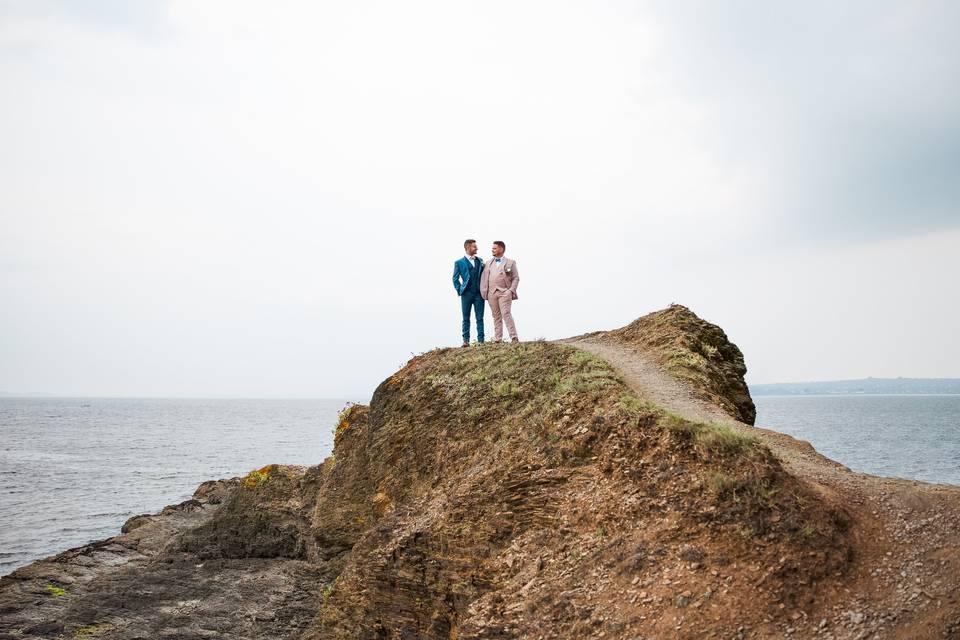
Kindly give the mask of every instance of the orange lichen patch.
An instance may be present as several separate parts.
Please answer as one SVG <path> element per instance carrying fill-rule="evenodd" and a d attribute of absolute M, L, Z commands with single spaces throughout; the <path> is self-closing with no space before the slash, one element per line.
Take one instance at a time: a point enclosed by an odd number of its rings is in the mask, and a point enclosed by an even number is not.
<path fill-rule="evenodd" d="M 353 404 L 349 404 L 338 414 L 338 421 L 334 429 L 334 441 L 335 447 L 339 442 L 341 437 L 351 427 L 351 421 L 354 421 L 354 411 L 361 405 Z"/>
<path fill-rule="evenodd" d="M 268 465 L 259 469 L 251 471 L 243 480 L 243 486 L 247 489 L 254 489 L 258 487 L 269 479 L 271 473 L 276 469 L 276 465 Z"/>
<path fill-rule="evenodd" d="M 389 377 L 386 382 L 388 386 L 395 387 L 402 385 L 403 381 L 403 377 L 397 374 L 394 374 Z"/>

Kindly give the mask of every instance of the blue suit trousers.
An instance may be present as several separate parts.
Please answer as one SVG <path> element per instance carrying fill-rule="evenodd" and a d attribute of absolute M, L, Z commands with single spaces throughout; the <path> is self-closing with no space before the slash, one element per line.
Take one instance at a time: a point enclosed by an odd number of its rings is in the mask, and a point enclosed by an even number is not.
<path fill-rule="evenodd" d="M 469 343 L 470 339 L 470 320 L 471 308 L 473 309 L 476 320 L 477 336 L 478 342 L 484 343 L 484 315 L 485 301 L 481 296 L 479 291 L 473 291 L 467 290 L 460 295 L 462 311 L 462 335 L 464 343 Z"/>

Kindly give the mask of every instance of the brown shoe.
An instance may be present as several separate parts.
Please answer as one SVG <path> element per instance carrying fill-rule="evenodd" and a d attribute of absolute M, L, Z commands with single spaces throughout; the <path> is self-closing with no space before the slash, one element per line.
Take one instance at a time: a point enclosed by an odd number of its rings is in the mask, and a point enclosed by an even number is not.
<path fill-rule="evenodd" d="M 470 344 L 465 342 L 461 346 L 461 348 L 465 348 L 470 346 Z"/>
<path fill-rule="evenodd" d="M 511 340 L 512 343 L 515 343 L 519 342 L 519 341 L 517 337 L 513 337 Z"/>

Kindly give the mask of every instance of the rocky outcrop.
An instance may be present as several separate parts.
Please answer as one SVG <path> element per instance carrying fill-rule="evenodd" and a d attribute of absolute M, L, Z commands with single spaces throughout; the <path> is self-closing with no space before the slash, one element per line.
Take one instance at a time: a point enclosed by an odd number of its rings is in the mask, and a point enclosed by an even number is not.
<path fill-rule="evenodd" d="M 881 624 L 864 604 L 878 597 L 862 576 L 890 549 L 877 543 L 882 527 L 863 510 L 864 496 L 852 474 L 832 465 L 817 478 L 784 463 L 763 432 L 738 423 L 718 424 L 654 403 L 606 360 L 570 344 L 535 342 L 433 351 L 415 358 L 378 387 L 369 406 L 353 406 L 340 415 L 333 454 L 312 468 L 269 465 L 235 480 L 201 485 L 191 501 L 128 521 L 121 536 L 21 568 L 0 582 L 0 636 L 47 638 L 449 638 L 856 637 L 869 629 L 896 628 L 915 637 L 942 637 L 960 618 L 952 615 L 959 580 L 948 581 L 949 565 L 941 565 L 937 607 Z M 700 398 L 710 398 L 731 416 L 753 420 L 743 379 L 742 357 L 722 332 L 680 307 L 672 307 L 608 334 L 591 334 L 589 343 L 652 359 Z M 959 493 L 948 491 L 927 503 L 940 510 L 943 527 L 958 522 Z M 937 552 L 957 544 L 957 536 L 944 528 Z M 833 611 L 838 602 L 862 617 L 859 623 Z M 703 361 L 679 355 L 672 367 L 670 354 L 695 349 Z"/>
<path fill-rule="evenodd" d="M 782 604 L 800 608 L 822 579 L 847 570 L 853 555 L 847 536 L 848 518 L 843 509 L 783 472 L 776 459 L 759 442 L 707 425 L 687 422 L 635 397 L 606 363 L 577 349 L 545 342 L 468 350 L 443 350 L 418 357 L 378 388 L 369 407 L 355 407 L 343 418 L 327 483 L 329 498 L 322 489 L 314 518 L 316 538 L 327 548 L 350 547 L 309 638 L 409 637 L 414 638 L 585 637 L 598 634 L 621 635 L 643 626 L 665 632 L 674 625 L 651 614 L 675 610 L 677 599 L 699 603 L 687 616 L 699 618 L 714 570 L 745 562 L 769 568 L 772 591 L 767 598 L 736 603 L 757 616 L 774 614 Z M 794 575 L 805 576 L 804 587 L 790 584 Z"/>
<path fill-rule="evenodd" d="M 0 638 L 258 638 L 298 637 L 314 619 L 323 586 L 332 578 L 323 566 L 301 560 L 283 525 L 272 522 L 307 471 L 302 467 L 274 467 L 258 493 L 245 490 L 239 479 L 203 483 L 190 501 L 164 508 L 159 514 L 130 518 L 122 535 L 75 549 L 19 569 L 0 580 Z M 237 513 L 244 510 L 247 521 Z"/>
<path fill-rule="evenodd" d="M 725 410 L 728 414 L 744 423 L 753 425 L 756 417 L 756 410 L 745 381 L 746 367 L 742 353 L 721 328 L 700 318 L 686 307 L 678 304 L 672 304 L 668 308 L 641 317 L 623 328 L 606 333 L 606 337 L 634 346 L 651 355 L 672 375 L 689 382 L 689 387 L 706 400 Z"/>

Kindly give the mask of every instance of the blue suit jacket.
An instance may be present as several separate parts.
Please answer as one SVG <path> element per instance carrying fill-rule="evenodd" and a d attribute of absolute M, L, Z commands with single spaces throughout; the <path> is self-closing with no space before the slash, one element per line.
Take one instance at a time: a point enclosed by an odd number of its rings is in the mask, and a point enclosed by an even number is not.
<path fill-rule="evenodd" d="M 470 280 L 470 264 L 465 256 L 454 262 L 453 279 L 453 285 L 458 295 L 462 295 Z M 484 266 L 483 261 L 476 257 L 480 262 L 478 273 L 478 278 L 482 273 Z"/>

